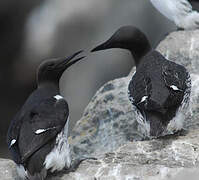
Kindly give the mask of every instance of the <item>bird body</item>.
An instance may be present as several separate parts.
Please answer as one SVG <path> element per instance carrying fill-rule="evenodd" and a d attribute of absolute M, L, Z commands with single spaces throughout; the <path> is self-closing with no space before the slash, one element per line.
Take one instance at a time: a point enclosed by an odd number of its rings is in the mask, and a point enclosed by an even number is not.
<path fill-rule="evenodd" d="M 179 29 L 191 30 L 199 28 L 199 13 L 196 11 L 192 10 L 192 7 L 190 3 L 186 0 L 150 0 L 154 7 L 159 10 L 162 14 L 170 20 L 174 22 Z"/>
<path fill-rule="evenodd" d="M 129 26 L 124 26 L 115 32 L 110 39 L 93 49 L 91 52 L 113 48 L 120 48 L 129 50 L 135 59 L 136 70 L 129 84 L 128 89 L 129 99 L 132 103 L 134 108 L 137 113 L 137 120 L 141 128 L 140 128 L 144 135 L 151 137 L 157 137 L 165 134 L 166 131 L 173 133 L 183 128 L 184 117 L 183 114 L 187 109 L 189 101 L 191 85 L 191 82 L 189 74 L 183 66 L 168 60 L 161 55 L 158 51 L 152 50 L 149 42 L 145 35 L 140 30 L 135 27 Z M 180 116 L 180 120 L 175 118 Z"/>
<path fill-rule="evenodd" d="M 184 67 L 173 62 L 165 59 L 158 51 L 152 51 L 142 58 L 144 59 L 136 69 L 136 72 L 129 84 L 128 90 L 130 99 L 133 105 L 137 106 L 138 114 L 142 117 L 138 118 L 143 120 L 138 122 L 145 126 L 146 132 L 145 132 L 147 136 L 153 136 L 157 137 L 169 131 L 168 127 L 169 123 L 173 120 L 175 121 L 176 113 L 177 112 L 181 114 L 181 123 L 173 123 L 172 131 L 177 131 L 183 129 L 184 113 L 185 107 L 181 108 L 184 102 L 188 102 L 188 99 L 184 100 L 185 97 L 190 98 L 184 94 L 188 93 L 189 94 L 191 93 L 185 91 L 190 91 L 190 77 L 188 72 Z"/>
<path fill-rule="evenodd" d="M 48 171 L 52 172 L 59 171 L 65 168 L 69 168 L 71 164 L 69 144 L 67 139 L 68 135 L 69 111 L 67 101 L 60 95 L 59 84 L 59 80 L 63 72 L 70 66 L 83 58 L 83 57 L 77 59 L 73 61 L 71 61 L 79 52 L 78 52 L 67 58 L 54 59 L 46 61 L 39 66 L 37 74 L 37 89 L 33 91 L 12 121 L 9 127 L 7 138 L 7 143 L 13 159 L 17 165 L 17 170 L 19 175 L 22 179 L 39 180 L 43 180 L 47 175 Z"/>

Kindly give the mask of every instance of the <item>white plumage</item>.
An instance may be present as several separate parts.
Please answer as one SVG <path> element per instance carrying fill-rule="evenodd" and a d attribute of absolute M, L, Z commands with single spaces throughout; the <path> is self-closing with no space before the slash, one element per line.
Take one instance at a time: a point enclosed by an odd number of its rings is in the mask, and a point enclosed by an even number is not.
<path fill-rule="evenodd" d="M 16 168 L 18 175 L 21 179 L 27 179 L 28 175 L 26 170 L 25 169 L 23 165 L 17 165 Z"/>
<path fill-rule="evenodd" d="M 175 91 L 181 91 L 177 86 L 173 85 L 169 87 L 171 88 Z"/>
<path fill-rule="evenodd" d="M 165 16 L 170 20 L 174 22 L 178 28 L 184 29 L 187 30 L 191 30 L 199 28 L 199 13 L 196 11 L 192 10 L 192 7 L 190 3 L 186 0 L 150 0 L 154 7 L 157 9 Z"/>
<path fill-rule="evenodd" d="M 71 164 L 70 149 L 69 144 L 67 139 L 68 137 L 68 129 L 69 117 L 65 125 L 64 129 L 57 135 L 56 139 L 56 143 L 55 147 L 52 150 L 46 157 L 44 162 L 44 166 L 45 168 L 41 171 L 44 171 L 46 173 L 49 168 L 51 172 L 58 171 L 62 170 L 64 167 L 69 168 Z M 21 179 L 25 179 L 29 176 L 23 165 L 17 165 L 17 172 L 19 176 Z M 39 129 L 37 133 L 39 134 L 42 133 L 43 133 L 47 130 L 42 129 Z M 49 127 L 48 130 L 50 129 Z"/>
<path fill-rule="evenodd" d="M 46 131 L 46 129 L 39 129 L 35 131 L 35 134 L 40 134 Z"/>
<path fill-rule="evenodd" d="M 57 127 L 53 127 L 51 128 L 43 129 L 39 129 L 35 131 L 35 134 L 39 135 L 40 134 L 45 132 L 49 130 L 55 129 Z"/>
<path fill-rule="evenodd" d="M 141 100 L 138 104 L 139 104 L 145 101 L 148 97 L 149 96 L 143 96 Z"/>
<path fill-rule="evenodd" d="M 179 108 L 178 109 L 178 110 L 175 117 L 171 120 L 167 127 L 166 131 L 164 132 L 171 134 L 176 132 L 182 129 L 183 129 L 184 125 L 185 118 L 187 113 L 188 113 L 188 109 L 190 100 L 191 86 L 192 86 L 191 81 L 191 79 L 190 74 L 186 80 L 186 83 L 188 88 L 186 89 L 185 94 L 183 98 L 183 100 Z"/>
<path fill-rule="evenodd" d="M 50 169 L 51 172 L 63 170 L 62 169 L 65 167 L 69 168 L 71 164 L 70 149 L 69 144 L 67 139 L 68 137 L 68 129 L 69 117 L 67 121 L 67 122 L 63 130 L 57 135 L 56 140 L 56 144 L 52 151 L 46 156 L 44 163 L 44 165 L 46 169 Z"/>
<path fill-rule="evenodd" d="M 13 139 L 11 142 L 9 147 L 13 146 L 16 142 L 16 139 Z"/>
<path fill-rule="evenodd" d="M 60 95 L 57 95 L 53 97 L 57 100 L 63 99 L 64 98 Z"/>

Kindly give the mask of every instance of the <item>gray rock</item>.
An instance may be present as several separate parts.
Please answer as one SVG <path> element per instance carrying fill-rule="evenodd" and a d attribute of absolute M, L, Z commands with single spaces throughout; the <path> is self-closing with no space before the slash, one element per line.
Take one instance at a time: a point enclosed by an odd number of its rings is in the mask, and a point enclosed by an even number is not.
<path fill-rule="evenodd" d="M 85 110 L 83 115 L 81 119 L 77 123 L 71 134 L 70 138 L 73 150 L 75 154 L 74 156 L 81 155 L 88 156 L 101 154 L 103 152 L 109 152 L 114 150 L 129 141 L 133 141 L 135 139 L 141 139 L 142 137 L 137 130 L 137 122 L 135 118 L 135 112 L 129 100 L 128 101 L 127 87 L 131 77 L 129 76 L 127 77 L 118 79 L 111 81 L 107 83 L 101 88 L 100 88 L 96 94 L 91 100 L 89 104 Z"/>
<path fill-rule="evenodd" d="M 17 177 L 16 171 L 15 169 L 15 165 L 13 161 L 11 160 L 4 159 L 0 159 L 0 179 L 5 180 L 11 180 L 15 179 L 12 177 Z"/>
<path fill-rule="evenodd" d="M 71 151 L 73 159 L 84 157 L 97 157 L 99 160 L 87 160 L 82 163 L 76 171 L 61 176 L 57 176 L 49 179 L 80 180 L 132 180 L 164 180 L 173 178 L 173 180 L 180 179 L 186 174 L 190 178 L 191 174 L 197 178 L 199 173 L 197 170 L 199 163 L 199 89 L 199 69 L 197 57 L 199 57 L 199 42 L 199 38 L 198 31 L 182 31 L 172 33 L 161 42 L 157 49 L 161 52 L 168 58 L 182 64 L 187 67 L 191 74 L 192 84 L 192 91 L 191 96 L 190 109 L 187 114 L 185 127 L 189 133 L 183 136 L 169 135 L 163 138 L 156 139 L 145 141 L 140 141 L 143 137 L 135 118 L 136 115 L 134 109 L 128 99 L 127 90 L 128 84 L 135 69 L 132 70 L 129 76 L 111 81 L 107 83 L 99 89 L 86 108 L 81 119 L 76 124 L 69 138 L 71 146 Z M 0 160 L 1 166 L 0 173 L 5 176 L 11 179 L 12 175 L 16 173 L 14 168 L 13 162 L 8 160 Z"/>
<path fill-rule="evenodd" d="M 199 30 L 194 30 L 196 31 L 182 31 L 174 32 L 169 35 L 158 45 L 157 50 L 163 54 L 167 59 L 174 61 L 177 63 L 184 65 L 191 73 L 194 73 L 199 74 L 199 69 L 198 71 L 199 63 Z"/>
<path fill-rule="evenodd" d="M 170 178 L 174 178 L 185 171 L 191 168 L 199 165 L 199 140 L 198 142 L 199 136 L 198 130 L 192 130 L 188 135 L 184 136 L 175 137 L 171 136 L 160 139 L 146 141 L 130 142 L 114 151 L 107 153 L 104 155 L 100 156 L 100 160 L 96 161 L 87 161 L 81 164 L 80 168 L 75 172 L 70 174 L 66 179 L 70 177 L 74 178 L 74 180 L 80 179 L 89 180 L 93 180 L 95 176 L 95 178 L 101 180 L 121 180 L 125 179 L 134 180 L 157 180 Z"/>
<path fill-rule="evenodd" d="M 199 135 L 198 130 L 194 130 L 189 132 L 186 136 L 169 136 L 162 139 L 157 139 L 146 141 L 130 142 L 122 146 L 115 151 L 110 152 L 105 154 L 101 153 L 102 154 L 97 161 L 92 160 L 88 160 L 82 163 L 75 173 L 74 172 L 58 177 L 49 178 L 49 180 L 95 180 L 93 179 L 102 180 L 124 180 L 122 179 L 131 180 L 164 180 L 173 178 L 176 180 L 176 177 L 180 177 L 186 172 L 196 176 L 198 173 L 197 169 L 189 169 L 199 165 Z M 13 176 L 11 176 L 14 164 L 11 160 L 0 160 L 1 166 L 6 166 L 8 176 L 7 180 L 11 180 Z"/>

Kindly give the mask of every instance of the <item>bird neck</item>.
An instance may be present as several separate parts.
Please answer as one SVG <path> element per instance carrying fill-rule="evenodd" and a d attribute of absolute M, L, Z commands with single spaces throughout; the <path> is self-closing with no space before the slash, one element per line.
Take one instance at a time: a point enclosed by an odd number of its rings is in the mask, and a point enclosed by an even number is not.
<path fill-rule="evenodd" d="M 147 53 L 151 51 L 151 47 L 149 43 L 147 45 L 146 43 L 144 47 L 140 47 L 135 49 L 135 47 L 131 49 L 129 49 L 134 59 L 136 67 L 139 66 L 139 65 L 144 58 L 143 58 Z"/>
<path fill-rule="evenodd" d="M 58 93 L 60 92 L 59 83 L 51 82 L 42 82 L 44 83 L 39 83 L 38 86 L 38 88 L 43 88 L 41 89 L 45 88 L 43 89 L 49 89 L 54 91 Z"/>
<path fill-rule="evenodd" d="M 136 67 L 138 67 L 141 62 L 143 58 L 143 56 L 146 54 L 135 54 L 135 53 L 131 51 L 131 53 L 133 57 Z"/>
<path fill-rule="evenodd" d="M 142 55 L 140 55 L 136 54 L 131 51 L 131 54 L 133 57 L 136 67 L 140 64 L 142 57 Z"/>

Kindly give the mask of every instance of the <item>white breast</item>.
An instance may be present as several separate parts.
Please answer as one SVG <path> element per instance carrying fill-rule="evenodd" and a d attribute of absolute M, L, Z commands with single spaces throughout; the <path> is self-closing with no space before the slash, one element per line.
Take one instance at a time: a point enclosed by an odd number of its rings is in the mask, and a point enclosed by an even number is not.
<path fill-rule="evenodd" d="M 57 135 L 56 140 L 56 144 L 52 151 L 46 156 L 44 163 L 46 169 L 50 169 L 52 171 L 50 172 L 59 171 L 61 170 L 65 167 L 70 167 L 71 161 L 70 153 L 70 149 L 68 141 L 68 129 L 69 117 L 67 121 L 67 122 L 63 130 Z"/>
<path fill-rule="evenodd" d="M 27 176 L 27 171 L 25 169 L 23 165 L 18 165 L 16 166 L 17 172 L 19 177 L 24 180 L 27 179 L 28 175 Z"/>

